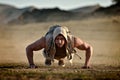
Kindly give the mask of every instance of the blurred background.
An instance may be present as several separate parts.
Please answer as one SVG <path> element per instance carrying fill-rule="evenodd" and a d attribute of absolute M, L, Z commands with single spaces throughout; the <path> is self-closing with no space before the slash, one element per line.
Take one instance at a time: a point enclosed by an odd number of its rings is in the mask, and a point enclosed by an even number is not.
<path fill-rule="evenodd" d="M 28 0 L 19 0 L 21 1 L 15 0 L 0 0 L 0 63 L 27 63 L 26 52 L 25 53 L 26 46 L 30 44 L 45 35 L 49 28 L 50 27 L 57 24 L 60 25 L 67 26 L 70 30 L 73 35 L 80 37 L 83 41 L 87 42 L 92 45 L 94 49 L 94 53 L 91 61 L 93 65 L 98 65 L 102 64 L 104 65 L 119 66 L 120 64 L 120 12 L 120 0 Z M 34 59 L 35 63 L 40 64 L 44 64 L 44 58 L 42 54 L 42 50 L 40 51 L 36 51 L 34 55 Z M 76 49 L 78 53 L 82 58 L 82 60 L 80 60 L 76 55 L 73 62 L 74 63 L 78 63 L 83 64 L 85 56 L 83 51 L 80 51 Z"/>

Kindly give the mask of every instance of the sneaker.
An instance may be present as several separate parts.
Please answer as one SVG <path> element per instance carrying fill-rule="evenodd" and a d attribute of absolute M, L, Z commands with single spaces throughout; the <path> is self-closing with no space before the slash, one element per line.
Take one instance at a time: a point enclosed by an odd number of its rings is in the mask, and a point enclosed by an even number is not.
<path fill-rule="evenodd" d="M 65 67 L 64 61 L 63 60 L 59 60 L 58 65 L 64 67 Z"/>
<path fill-rule="evenodd" d="M 51 60 L 50 59 L 46 59 L 45 61 L 45 65 L 50 66 L 51 64 Z"/>

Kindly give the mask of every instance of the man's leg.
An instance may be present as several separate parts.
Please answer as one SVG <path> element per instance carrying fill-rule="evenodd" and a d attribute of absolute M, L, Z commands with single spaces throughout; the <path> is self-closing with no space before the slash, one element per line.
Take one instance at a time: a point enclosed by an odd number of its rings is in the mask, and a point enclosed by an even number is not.
<path fill-rule="evenodd" d="M 63 59 L 61 59 L 58 61 L 58 65 L 64 67 L 65 67 L 65 64 Z"/>
<path fill-rule="evenodd" d="M 52 64 L 50 59 L 46 59 L 45 61 L 45 65 L 50 66 Z"/>
<path fill-rule="evenodd" d="M 52 64 L 51 61 L 50 57 L 48 57 L 48 55 L 44 49 L 43 54 L 43 55 L 45 59 L 45 65 L 50 66 Z"/>
<path fill-rule="evenodd" d="M 73 60 L 74 54 L 72 52 L 71 57 L 72 55 L 72 59 L 69 60 L 71 66 L 73 64 Z"/>

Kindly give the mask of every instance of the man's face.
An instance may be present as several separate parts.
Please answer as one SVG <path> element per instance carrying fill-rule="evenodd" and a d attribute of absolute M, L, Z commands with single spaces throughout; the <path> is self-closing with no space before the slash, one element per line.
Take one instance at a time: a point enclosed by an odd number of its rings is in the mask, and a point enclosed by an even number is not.
<path fill-rule="evenodd" d="M 65 39 L 63 36 L 64 35 L 59 34 L 61 35 L 58 35 L 55 39 L 55 45 L 56 43 L 57 47 L 61 47 L 60 48 L 64 46 L 66 40 Z"/>

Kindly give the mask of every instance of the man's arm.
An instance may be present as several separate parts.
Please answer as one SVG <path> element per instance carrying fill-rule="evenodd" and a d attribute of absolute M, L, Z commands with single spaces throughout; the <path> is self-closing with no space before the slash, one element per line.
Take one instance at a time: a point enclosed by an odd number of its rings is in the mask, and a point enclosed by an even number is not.
<path fill-rule="evenodd" d="M 27 46 L 26 49 L 26 53 L 27 57 L 30 67 L 31 68 L 35 68 L 34 62 L 33 59 L 33 51 L 37 51 L 43 49 L 41 48 L 45 48 L 45 37 L 43 37 L 33 43 Z"/>
<path fill-rule="evenodd" d="M 93 50 L 92 46 L 88 44 L 85 42 L 84 42 L 79 38 L 75 37 L 74 40 L 74 47 L 75 47 L 81 50 L 85 50 L 86 52 L 85 57 L 86 55 L 85 63 L 83 67 L 84 68 L 89 68 L 90 61 L 91 55 L 92 57 Z"/>

